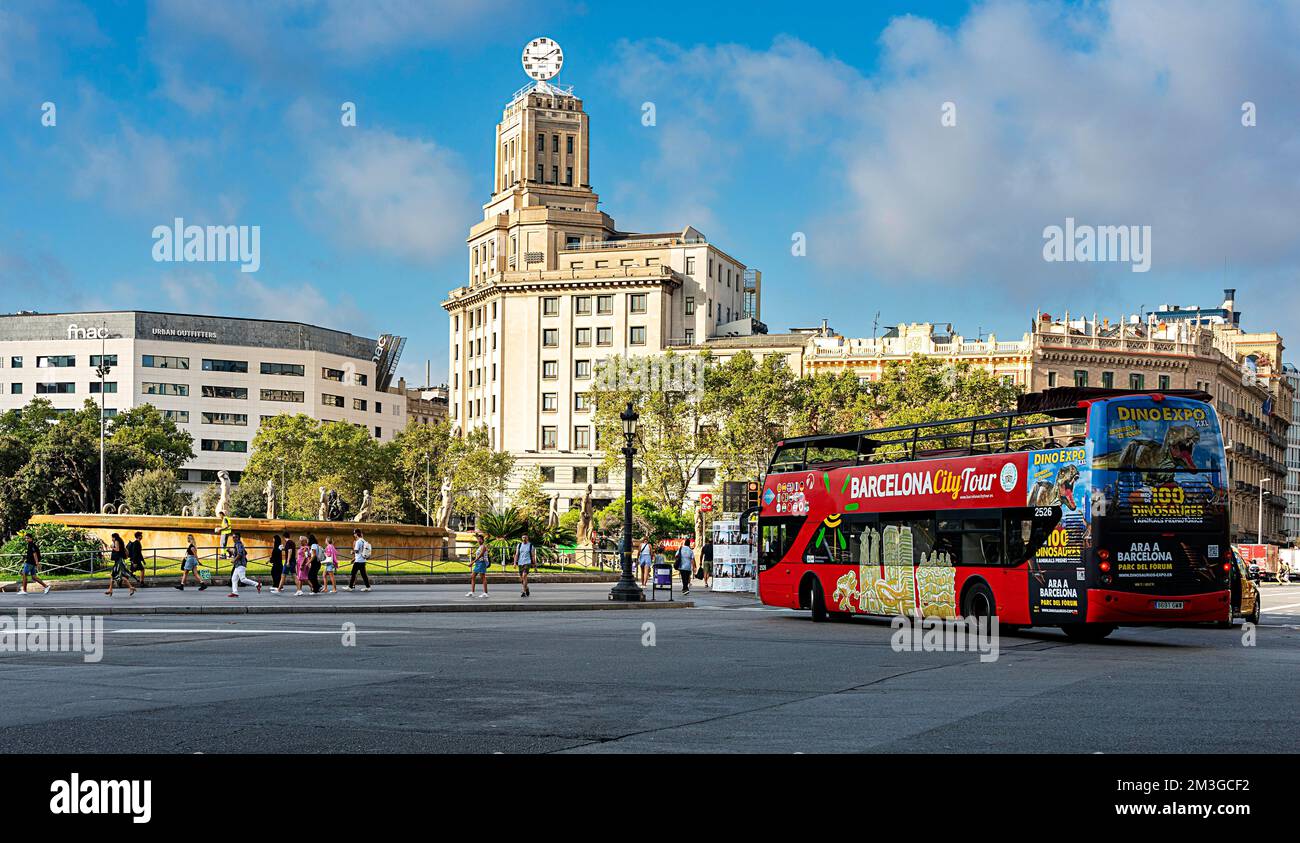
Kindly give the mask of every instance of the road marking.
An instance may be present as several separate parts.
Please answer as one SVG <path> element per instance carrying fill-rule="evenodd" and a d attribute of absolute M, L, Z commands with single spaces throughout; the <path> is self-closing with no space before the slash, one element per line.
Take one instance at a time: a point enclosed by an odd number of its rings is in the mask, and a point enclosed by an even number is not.
<path fill-rule="evenodd" d="M 1280 606 L 1268 606 L 1262 607 L 1262 610 L 1270 612 L 1285 609 L 1300 607 L 1300 603 L 1293 603 Z"/>
<path fill-rule="evenodd" d="M 238 629 L 208 628 L 174 629 L 124 628 L 104 630 L 106 633 L 121 634 L 189 634 L 193 633 L 250 634 L 322 635 L 338 636 L 342 634 L 342 630 L 303 630 L 281 629 Z M 408 630 L 368 630 L 356 629 L 351 632 L 358 634 L 412 634 Z"/>

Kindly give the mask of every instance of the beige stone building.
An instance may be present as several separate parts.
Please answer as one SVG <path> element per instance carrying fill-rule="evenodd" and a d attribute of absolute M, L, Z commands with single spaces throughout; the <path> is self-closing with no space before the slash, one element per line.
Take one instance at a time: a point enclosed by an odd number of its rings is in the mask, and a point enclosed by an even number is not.
<path fill-rule="evenodd" d="M 459 432 L 485 426 L 493 446 L 516 455 L 520 473 L 539 469 L 546 488 L 572 503 L 592 481 L 598 502 L 621 494 L 621 477 L 596 476 L 595 464 L 599 457 L 587 394 L 600 361 L 615 356 L 653 354 L 675 347 L 689 347 L 759 319 L 761 275 L 689 225 L 673 232 L 642 234 L 621 231 L 599 205 L 590 177 L 589 118 L 572 90 L 537 82 L 519 91 L 506 106 L 495 135 L 492 195 L 467 239 L 467 284 L 452 290 L 443 304 L 450 317 L 448 417 Z M 697 490 L 711 488 L 712 478 L 705 477 Z"/>
<path fill-rule="evenodd" d="M 1029 383 L 1032 361 L 1030 338 L 1027 333 L 1021 340 L 1012 342 L 1001 341 L 991 333 L 987 339 L 972 340 L 954 333 L 952 324 L 910 323 L 891 328 L 878 338 L 849 338 L 833 334 L 809 337 L 805 358 L 805 375 L 850 369 L 863 381 L 878 381 L 889 363 L 907 362 L 915 354 L 938 358 L 951 363 L 966 363 L 982 368 L 1012 384 L 1025 385 Z"/>

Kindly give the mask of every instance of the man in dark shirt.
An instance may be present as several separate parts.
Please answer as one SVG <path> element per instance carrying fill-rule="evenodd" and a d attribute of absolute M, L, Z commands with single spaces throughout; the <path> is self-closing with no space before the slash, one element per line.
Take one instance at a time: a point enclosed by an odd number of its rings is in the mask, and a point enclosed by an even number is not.
<path fill-rule="evenodd" d="M 23 595 L 27 594 L 28 579 L 29 577 L 44 588 L 44 593 L 50 592 L 50 586 L 38 577 L 38 572 L 41 561 L 41 555 L 33 534 L 27 533 L 25 537 L 26 544 L 24 561 L 21 571 L 21 582 L 18 593 Z"/>
<path fill-rule="evenodd" d="M 129 561 L 129 574 L 143 587 L 142 576 L 146 570 L 142 550 L 142 533 L 138 531 L 134 533 L 134 541 L 127 543 L 126 547 Z"/>

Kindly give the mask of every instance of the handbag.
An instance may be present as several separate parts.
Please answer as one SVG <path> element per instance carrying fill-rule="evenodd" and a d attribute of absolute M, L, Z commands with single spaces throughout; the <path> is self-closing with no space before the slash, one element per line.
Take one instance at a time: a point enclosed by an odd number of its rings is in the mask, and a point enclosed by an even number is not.
<path fill-rule="evenodd" d="M 695 571 L 694 578 L 697 580 L 703 580 L 705 576 L 704 569 L 701 567 Z"/>

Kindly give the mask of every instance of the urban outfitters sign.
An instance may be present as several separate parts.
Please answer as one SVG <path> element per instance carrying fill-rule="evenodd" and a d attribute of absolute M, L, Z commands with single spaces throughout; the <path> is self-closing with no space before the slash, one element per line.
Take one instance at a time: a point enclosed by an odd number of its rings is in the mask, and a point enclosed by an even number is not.
<path fill-rule="evenodd" d="M 214 340 L 218 339 L 218 335 L 214 332 L 186 329 L 177 329 L 165 327 L 155 327 L 151 329 L 152 336 L 169 337 L 184 339 L 191 339 Z"/>

